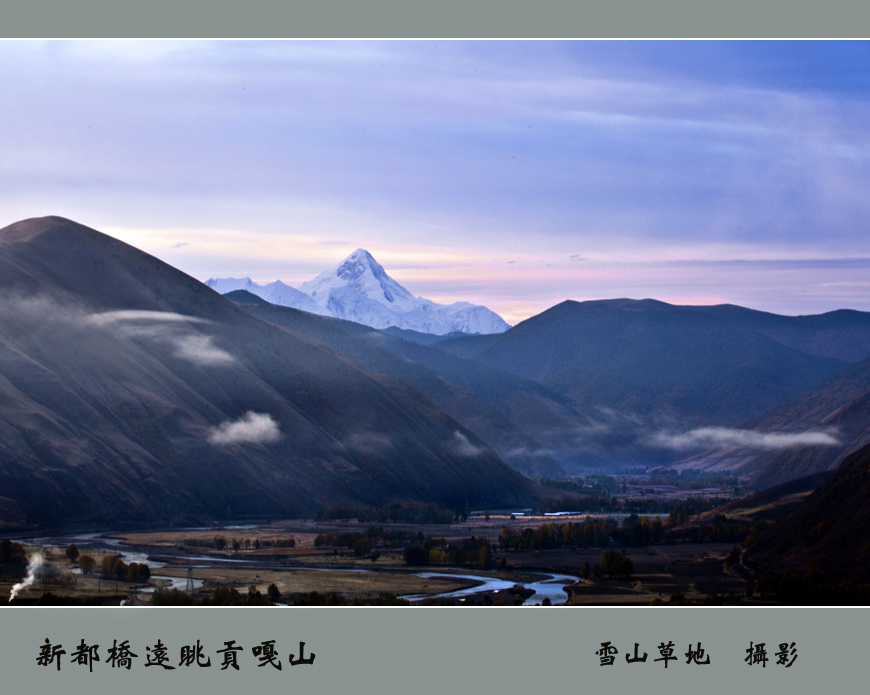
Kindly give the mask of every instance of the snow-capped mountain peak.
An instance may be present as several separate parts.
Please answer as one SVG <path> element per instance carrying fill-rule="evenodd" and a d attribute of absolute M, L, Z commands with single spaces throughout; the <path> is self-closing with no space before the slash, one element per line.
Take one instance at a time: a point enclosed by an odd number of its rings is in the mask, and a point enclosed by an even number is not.
<path fill-rule="evenodd" d="M 331 315 L 328 311 L 321 307 L 306 294 L 278 280 L 266 285 L 260 285 L 247 277 L 242 279 L 238 278 L 212 278 L 206 281 L 206 285 L 221 294 L 226 294 L 235 290 L 245 290 L 271 303 L 295 308 L 312 313 L 324 315 Z"/>
<path fill-rule="evenodd" d="M 248 277 L 243 278 L 211 278 L 204 283 L 208 286 L 220 294 L 226 294 L 232 291 L 239 290 L 244 290 L 251 291 L 251 286 L 258 286 Z"/>
<path fill-rule="evenodd" d="M 360 248 L 355 251 L 336 266 L 323 272 L 313 279 L 300 286 L 300 290 L 312 297 L 320 306 L 327 306 L 334 293 L 350 290 L 364 298 L 380 303 L 391 309 L 405 310 L 410 308 L 415 299 L 412 294 L 387 274 L 385 270 L 367 250 Z"/>
<path fill-rule="evenodd" d="M 499 333 L 508 329 L 509 325 L 495 313 L 485 307 L 464 302 L 457 302 L 448 306 L 415 296 L 390 276 L 367 250 L 359 248 L 338 264 L 303 284 L 296 290 L 278 281 L 262 287 L 248 279 L 211 279 L 206 284 L 222 293 L 244 288 L 270 302 L 360 323 L 376 328 L 396 327 L 439 335 L 458 331 L 470 333 Z"/>

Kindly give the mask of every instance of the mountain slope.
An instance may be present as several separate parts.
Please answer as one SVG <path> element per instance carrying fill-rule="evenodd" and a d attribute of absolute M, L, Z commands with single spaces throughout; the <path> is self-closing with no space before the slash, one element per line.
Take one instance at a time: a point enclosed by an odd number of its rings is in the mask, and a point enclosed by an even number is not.
<path fill-rule="evenodd" d="M 401 380 L 411 385 L 490 445 L 512 467 L 526 475 L 553 477 L 576 473 L 578 467 L 624 462 L 619 452 L 606 450 L 593 442 L 578 442 L 579 433 L 593 429 L 589 419 L 577 412 L 569 400 L 548 391 L 539 385 L 507 373 L 457 358 L 440 351 L 407 341 L 356 323 L 335 319 L 326 319 L 283 307 L 258 305 L 245 307 L 252 315 L 322 340 L 365 367 Z"/>
<path fill-rule="evenodd" d="M 759 458 L 746 471 L 754 473 L 754 483 L 760 487 L 766 487 L 802 475 L 833 469 L 848 455 L 870 443 L 870 360 L 865 360 L 849 367 L 823 383 L 773 411 L 758 421 L 758 426 L 769 428 L 775 427 L 781 431 L 826 430 L 833 432 L 840 443 L 834 447 L 801 447 Z"/>
<path fill-rule="evenodd" d="M 529 483 L 508 468 L 480 440 L 406 384 L 365 370 L 319 341 L 260 321 L 192 278 L 130 246 L 61 217 L 22 221 L 0 231 L 0 424 L 0 496 L 12 500 L 30 523 L 101 519 L 167 519 L 194 514 L 216 517 L 308 514 L 327 503 L 381 504 L 394 500 L 436 501 L 449 505 L 511 504 L 531 498 Z"/>
<path fill-rule="evenodd" d="M 801 503 L 830 477 L 831 471 L 822 471 L 790 480 L 745 497 L 735 499 L 716 509 L 703 513 L 703 518 L 712 520 L 716 515 L 721 514 L 729 517 L 754 521 L 758 519 L 769 520 L 777 520 Z"/>
<path fill-rule="evenodd" d="M 708 425 L 730 426 L 758 416 L 813 386 L 846 366 L 846 361 L 809 355 L 709 312 L 698 312 L 696 307 L 674 306 L 652 300 L 608 300 L 584 302 L 564 302 L 499 335 L 451 339 L 435 343 L 435 347 L 537 382 L 588 407 L 602 407 L 640 416 L 654 426 L 689 427 Z"/>
<path fill-rule="evenodd" d="M 746 561 L 759 569 L 770 571 L 792 570 L 800 576 L 808 569 L 816 568 L 830 581 L 848 581 L 866 583 L 870 572 L 870 540 L 866 532 L 870 519 L 870 446 L 866 446 L 844 460 L 825 483 L 796 508 L 759 537 L 757 543 L 747 552 Z"/>
<path fill-rule="evenodd" d="M 729 470 L 748 480 L 755 489 L 764 489 L 797 478 L 833 469 L 847 456 L 870 442 L 870 359 L 850 366 L 814 387 L 759 417 L 742 424 L 742 429 L 760 433 L 776 433 L 783 436 L 795 435 L 798 439 L 808 433 L 824 433 L 831 441 L 825 445 L 811 445 L 797 441 L 792 445 L 778 450 L 762 451 L 741 445 L 721 446 L 697 451 L 674 465 L 679 468 L 718 470 Z"/>
<path fill-rule="evenodd" d="M 768 337 L 779 343 L 799 350 L 809 355 L 855 362 L 870 357 L 870 313 L 851 310 L 837 310 L 817 315 L 795 316 L 783 316 L 732 305 L 690 307 L 696 313 L 707 315 Z"/>

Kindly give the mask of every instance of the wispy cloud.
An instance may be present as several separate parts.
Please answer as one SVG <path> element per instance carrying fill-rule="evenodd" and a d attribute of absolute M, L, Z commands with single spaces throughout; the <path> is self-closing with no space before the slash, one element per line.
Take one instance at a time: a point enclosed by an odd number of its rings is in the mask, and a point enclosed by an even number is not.
<path fill-rule="evenodd" d="M 192 362 L 205 365 L 218 365 L 231 363 L 236 360 L 227 352 L 215 346 L 210 336 L 196 335 L 187 335 L 168 338 L 174 343 L 177 356 Z"/>
<path fill-rule="evenodd" d="M 56 328 L 61 325 L 67 328 L 81 323 L 82 315 L 81 309 L 74 305 L 65 305 L 46 295 L 13 295 L 4 297 L 0 303 L 0 325 L 5 333 L 22 331 L 33 332 L 50 327 Z"/>
<path fill-rule="evenodd" d="M 207 325 L 211 322 L 201 318 L 169 312 L 138 310 L 119 310 L 88 315 L 86 322 L 105 329 L 112 329 L 127 337 L 149 339 L 171 345 L 177 357 L 203 366 L 216 366 L 229 364 L 235 362 L 235 357 L 215 345 L 211 336 L 201 334 L 193 329 L 193 325 Z"/>
<path fill-rule="evenodd" d="M 449 443 L 451 449 L 460 456 L 468 458 L 474 458 L 484 453 L 485 449 L 472 444 L 465 435 L 460 432 L 456 431 L 453 437 Z"/>
<path fill-rule="evenodd" d="M 244 416 L 234 421 L 227 421 L 212 429 L 208 436 L 208 443 L 218 446 L 249 443 L 258 444 L 265 444 L 277 442 L 281 438 L 280 427 L 269 414 L 248 411 Z"/>
<path fill-rule="evenodd" d="M 711 297 L 768 310 L 801 313 L 842 307 L 869 308 L 866 292 L 817 287 L 828 275 L 742 270 L 750 284 L 703 266 L 642 269 L 643 262 L 737 258 L 781 258 L 788 250 L 813 257 L 866 255 L 870 138 L 866 43 L 857 42 L 770 42 L 95 42 L 6 42 L 0 46 L 0 79 L 14 103 L 43 103 L 50 95 L 68 108 L 0 112 L 0 210 L 9 223 L 48 206 L 127 241 L 200 278 L 250 275 L 256 281 L 284 280 L 294 287 L 363 245 L 414 293 L 447 303 L 460 299 L 488 305 L 515 323 L 562 300 L 613 297 Z M 524 268 L 524 255 L 542 250 L 540 266 Z M 844 280 L 860 281 L 862 269 L 849 268 Z M 608 259 L 628 265 L 602 269 Z M 748 245 L 749 256 L 730 250 Z M 141 230 L 123 230 L 135 219 Z M 413 268 L 433 267 L 426 276 Z"/>
<path fill-rule="evenodd" d="M 363 432 L 350 435 L 344 442 L 345 446 L 358 453 L 372 456 L 379 455 L 393 449 L 393 444 L 389 436 L 383 433 L 371 432 Z"/>
<path fill-rule="evenodd" d="M 534 449 L 526 446 L 522 446 L 513 448 L 501 454 L 502 458 L 508 459 L 525 458 L 537 458 L 544 459 L 558 456 L 560 452 L 554 449 L 546 448 L 538 448 Z"/>
<path fill-rule="evenodd" d="M 771 432 L 763 432 L 752 430 L 715 427 L 705 427 L 678 434 L 666 432 L 660 432 L 650 437 L 648 441 L 651 445 L 680 451 L 708 447 L 738 447 L 768 451 L 786 449 L 802 446 L 833 446 L 841 444 L 833 431 L 807 431 L 795 433 Z"/>
<path fill-rule="evenodd" d="M 118 310 L 92 314 L 87 318 L 90 323 L 103 326 L 108 325 L 130 322 L 184 323 L 209 323 L 206 319 L 170 312 L 142 310 Z"/>

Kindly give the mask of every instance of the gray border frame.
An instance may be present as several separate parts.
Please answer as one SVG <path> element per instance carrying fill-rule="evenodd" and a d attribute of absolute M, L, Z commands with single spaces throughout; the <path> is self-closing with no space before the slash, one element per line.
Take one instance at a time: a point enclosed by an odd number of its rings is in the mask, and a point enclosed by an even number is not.
<path fill-rule="evenodd" d="M 289 688 L 302 692 L 335 692 L 345 689 L 384 693 L 498 692 L 527 694 L 530 690 L 676 692 L 728 693 L 765 688 L 814 693 L 833 686 L 863 685 L 863 630 L 868 609 L 758 608 L 742 609 L 672 608 L 376 609 L 130 609 L 6 608 L 2 614 L 0 662 L 5 692 L 40 691 L 61 687 L 72 693 L 151 692 L 156 688 L 235 693 L 241 688 Z M 305 3 L 194 1 L 37 0 L 4 8 L 1 38 L 203 38 L 208 37 L 285 38 L 493 38 L 497 37 L 668 38 L 854 38 L 867 25 L 870 8 L 841 0 L 827 3 L 751 1 L 714 2 L 618 0 L 594 3 L 444 0 L 440 2 L 382 0 Z M 162 672 L 144 668 L 145 646 L 161 639 L 176 650 L 179 642 L 214 636 L 249 643 L 274 637 L 285 655 L 292 640 L 302 639 L 322 655 L 310 672 L 269 673 L 250 665 L 241 673 Z M 35 657 L 46 636 L 71 652 L 81 637 L 102 644 L 128 634 L 141 654 L 136 675 L 102 667 L 90 677 L 65 665 L 62 672 L 37 667 Z M 702 642 L 714 660 L 708 671 L 676 661 L 668 671 L 654 664 L 601 668 L 594 651 L 611 639 L 623 655 L 636 640 L 655 659 L 657 643 L 672 638 L 679 656 L 688 642 Z M 783 640 L 799 644 L 799 659 L 789 671 L 770 663 L 764 670 L 743 664 L 743 653 L 750 641 L 773 643 Z"/>
<path fill-rule="evenodd" d="M 235 695 L 242 689 L 258 692 L 418 694 L 483 693 L 518 695 L 541 692 L 650 693 L 705 693 L 712 695 L 777 691 L 816 695 L 831 687 L 863 686 L 864 612 L 849 609 L 581 608 L 353 608 L 22 608 L 3 610 L 4 649 L 0 653 L 5 692 L 48 692 L 149 694 L 161 688 L 173 693 L 206 691 L 215 695 Z M 105 658 L 113 640 L 128 641 L 136 657 L 130 670 L 111 667 Z M 210 668 L 178 667 L 180 647 L 200 641 L 211 662 Z M 68 660 L 81 641 L 100 646 L 93 672 Z M 260 667 L 251 647 L 272 639 L 283 669 Z M 35 663 L 45 639 L 65 650 L 60 671 Z M 176 670 L 146 667 L 149 646 L 161 639 Z M 230 639 L 245 650 L 238 654 L 239 671 L 221 670 L 222 657 L 216 653 Z M 797 657 L 789 668 L 776 663 L 780 644 L 795 645 Z M 305 641 L 305 656 L 316 655 L 312 665 L 289 666 L 288 654 L 298 654 L 299 641 Z M 765 644 L 768 663 L 745 663 L 749 645 Z M 596 652 L 608 641 L 619 651 L 612 666 L 602 666 Z M 686 650 L 701 647 L 710 664 L 687 663 Z M 658 645 L 673 643 L 673 659 L 665 669 Z M 626 663 L 626 656 L 635 650 L 649 655 L 645 663 Z"/>
<path fill-rule="evenodd" d="M 501 38 L 505 37 L 573 38 L 860 38 L 870 16 L 870 6 L 844 0 L 829 0 L 823 3 L 800 0 L 620 0 L 581 2 L 566 0 L 468 0 L 309 0 L 305 1 L 269 0 L 149 0 L 34 0 L 6 5 L 0 25 L 0 38 L 352 38 Z"/>

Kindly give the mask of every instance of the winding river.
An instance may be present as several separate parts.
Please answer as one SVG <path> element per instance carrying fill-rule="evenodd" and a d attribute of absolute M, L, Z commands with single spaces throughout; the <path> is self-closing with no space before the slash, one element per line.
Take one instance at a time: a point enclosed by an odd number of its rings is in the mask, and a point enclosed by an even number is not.
<path fill-rule="evenodd" d="M 118 539 L 105 536 L 98 532 L 22 539 L 30 545 L 62 548 L 74 542 L 81 551 L 119 553 L 124 562 L 146 564 L 152 571 L 152 578 L 169 581 L 168 588 L 185 589 L 187 577 L 173 577 L 159 574 L 160 568 L 166 567 L 167 563 L 152 559 L 148 554 L 130 549 Z M 411 594 L 400 597 L 413 603 L 445 597 L 459 598 L 462 602 L 465 597 L 484 592 L 498 592 L 508 590 L 515 586 L 516 582 L 481 574 L 427 571 L 413 572 L 424 579 L 438 577 L 467 579 L 481 583 L 472 587 L 436 594 Z M 567 595 L 563 590 L 564 585 L 579 581 L 575 576 L 540 572 L 533 572 L 545 578 L 522 585 L 536 593 L 524 601 L 523 605 L 540 605 L 547 597 L 553 605 L 566 602 Z M 206 555 L 184 555 L 177 558 L 203 564 L 189 565 L 194 568 L 204 568 L 218 564 L 263 565 L 261 561 L 244 559 L 218 558 Z M 285 571 L 314 571 L 372 573 L 386 571 L 361 568 L 337 569 L 302 565 Z M 152 593 L 156 587 L 141 588 L 138 593 Z M 201 579 L 193 579 L 195 589 L 204 585 Z"/>
<path fill-rule="evenodd" d="M 414 595 L 408 595 L 401 597 L 413 602 L 429 598 L 449 597 L 462 597 L 486 591 L 498 592 L 512 588 L 517 583 L 497 578 L 483 575 L 429 572 L 416 573 L 422 578 L 445 577 L 459 577 L 484 582 L 481 585 L 433 595 L 420 594 Z M 536 582 L 523 584 L 526 588 L 535 590 L 535 594 L 524 601 L 523 605 L 539 605 L 548 597 L 552 605 L 563 603 L 567 600 L 567 595 L 562 588 L 567 584 L 578 582 L 578 578 L 566 575 L 546 573 L 546 578 Z"/>

